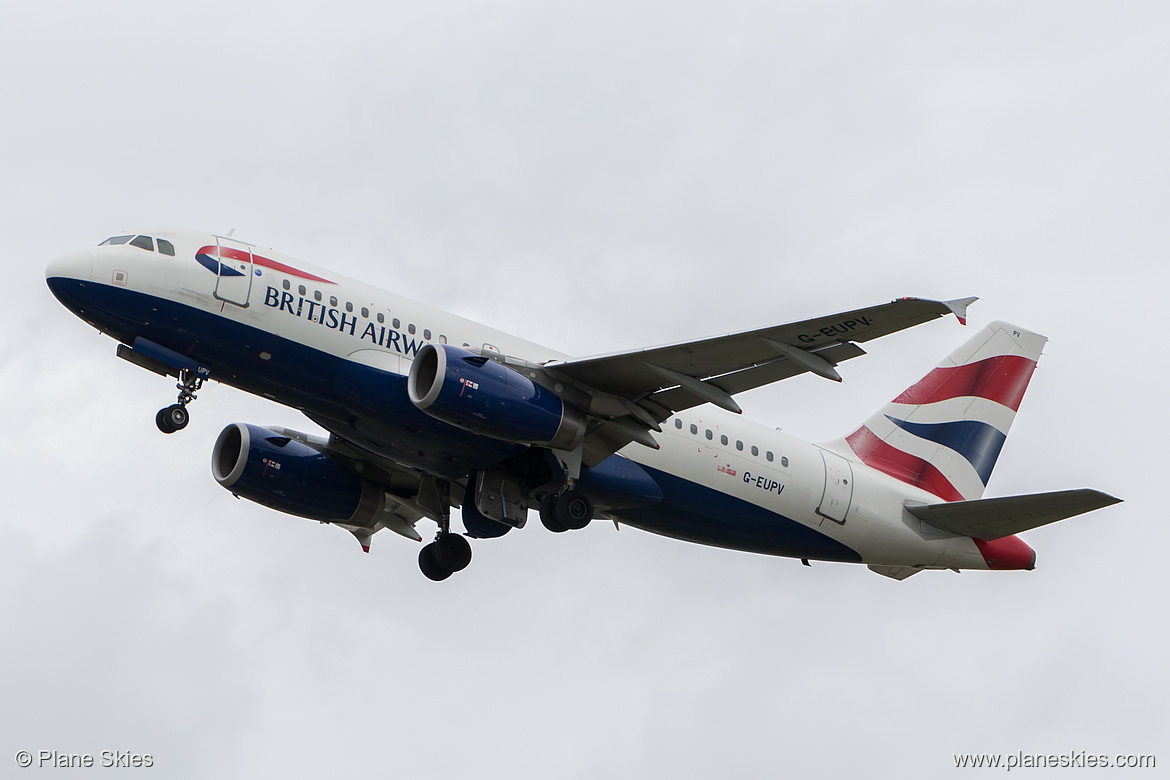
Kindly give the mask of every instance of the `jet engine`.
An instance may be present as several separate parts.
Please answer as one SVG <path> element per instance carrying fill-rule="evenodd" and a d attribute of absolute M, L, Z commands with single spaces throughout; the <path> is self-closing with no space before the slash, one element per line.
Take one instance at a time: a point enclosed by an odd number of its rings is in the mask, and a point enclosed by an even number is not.
<path fill-rule="evenodd" d="M 408 394 L 413 404 L 431 416 L 472 433 L 512 442 L 537 444 L 559 449 L 572 449 L 581 442 L 585 432 L 586 419 L 584 413 L 563 401 L 559 396 L 521 373 L 496 361 L 450 345 L 427 344 L 419 350 L 408 375 Z"/>
<path fill-rule="evenodd" d="M 255 425 L 235 423 L 225 428 L 217 438 L 212 454 L 212 472 L 217 482 L 234 494 L 281 512 L 316 520 L 368 527 L 383 510 L 384 492 L 371 482 L 363 479 L 330 456 L 303 443 Z"/>

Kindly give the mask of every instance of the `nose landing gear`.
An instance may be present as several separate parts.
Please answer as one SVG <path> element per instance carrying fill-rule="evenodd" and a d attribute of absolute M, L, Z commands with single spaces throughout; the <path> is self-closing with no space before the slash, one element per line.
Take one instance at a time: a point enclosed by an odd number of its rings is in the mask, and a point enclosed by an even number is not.
<path fill-rule="evenodd" d="M 186 407 L 191 401 L 195 400 L 196 394 L 202 387 L 203 379 L 197 376 L 194 371 L 185 369 L 180 372 L 180 381 L 176 386 L 179 391 L 177 403 L 159 410 L 156 415 L 155 422 L 160 431 L 166 434 L 171 434 L 186 427 L 190 417 Z"/>

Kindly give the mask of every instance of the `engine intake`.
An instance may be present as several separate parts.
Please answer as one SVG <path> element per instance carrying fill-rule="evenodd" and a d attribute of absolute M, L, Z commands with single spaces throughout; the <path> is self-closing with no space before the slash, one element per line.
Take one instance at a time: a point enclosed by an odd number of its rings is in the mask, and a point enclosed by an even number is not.
<path fill-rule="evenodd" d="M 321 521 L 367 526 L 383 511 L 385 496 L 379 487 L 355 474 L 335 459 L 303 443 L 255 425 L 236 423 L 226 427 L 218 436 L 212 453 L 212 473 L 217 482 L 234 494 L 281 512 Z"/>
<path fill-rule="evenodd" d="M 512 442 L 544 445 L 553 448 L 569 450 L 580 444 L 585 433 L 586 419 L 583 412 L 567 404 L 553 392 L 503 364 L 450 345 L 427 344 L 420 349 L 410 369 L 407 386 L 410 399 L 415 406 L 433 417 L 473 433 Z"/>

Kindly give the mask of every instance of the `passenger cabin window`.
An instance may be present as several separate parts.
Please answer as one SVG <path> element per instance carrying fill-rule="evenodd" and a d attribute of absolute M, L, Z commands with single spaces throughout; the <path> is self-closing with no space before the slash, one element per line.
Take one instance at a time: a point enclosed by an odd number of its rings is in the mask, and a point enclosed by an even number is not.
<path fill-rule="evenodd" d="M 408 325 L 408 333 L 412 335 L 416 334 L 416 326 L 412 323 Z"/>
<path fill-rule="evenodd" d="M 439 338 L 440 343 L 445 344 L 447 344 L 447 337 L 444 335 L 440 334 L 438 338 Z"/>
<path fill-rule="evenodd" d="M 129 242 L 135 237 L 131 235 L 126 235 L 122 236 L 117 236 L 111 237 L 102 242 L 98 246 L 113 245 L 121 245 Z"/>
<path fill-rule="evenodd" d="M 393 318 L 392 323 L 392 327 L 397 330 L 399 330 L 401 326 L 400 321 L 398 318 Z"/>
<path fill-rule="evenodd" d="M 175 256 L 175 250 L 173 244 L 169 241 L 161 238 L 157 239 L 158 251 L 164 255 Z"/>
<path fill-rule="evenodd" d="M 676 418 L 675 423 L 675 427 L 678 429 L 682 429 L 683 425 L 683 422 L 679 419 Z"/>
<path fill-rule="evenodd" d="M 782 455 L 781 459 L 781 463 L 782 467 L 787 468 L 789 465 L 789 461 L 787 457 Z"/>
<path fill-rule="evenodd" d="M 376 316 L 377 322 L 380 324 L 384 324 L 385 320 L 384 314 L 382 312 L 378 312 Z"/>
<path fill-rule="evenodd" d="M 282 283 L 283 289 L 287 291 L 291 289 L 291 284 L 289 280 L 288 279 L 284 279 Z"/>
<path fill-rule="evenodd" d="M 773 452 L 771 451 L 767 451 L 766 454 L 766 460 L 771 463 L 774 459 Z"/>
<path fill-rule="evenodd" d="M 736 444 L 736 449 L 739 451 L 743 451 L 744 447 L 744 445 L 742 441 L 737 439 Z"/>
<path fill-rule="evenodd" d="M 759 451 L 758 446 L 754 445 L 751 448 L 751 454 L 754 456 L 758 457 L 759 453 Z"/>
<path fill-rule="evenodd" d="M 346 301 L 345 308 L 347 312 L 352 313 L 353 311 L 353 306 L 352 302 L 351 302 Z"/>
<path fill-rule="evenodd" d="M 133 246 L 149 251 L 154 251 L 154 243 L 152 237 L 148 236 L 140 235 L 132 239 L 129 243 Z"/>
<path fill-rule="evenodd" d="M 329 300 L 330 306 L 336 308 L 338 304 L 338 299 L 334 296 L 330 296 Z"/>
<path fill-rule="evenodd" d="M 711 440 L 713 439 L 713 435 L 712 430 L 708 429 L 704 432 L 707 440 Z"/>
<path fill-rule="evenodd" d="M 727 436 L 725 435 L 721 435 L 721 444 L 725 446 L 728 445 L 729 440 Z"/>
<path fill-rule="evenodd" d="M 689 428 L 691 434 L 693 435 L 698 433 L 698 429 L 696 424 L 691 424 Z"/>
<path fill-rule="evenodd" d="M 431 331 L 428 329 L 424 329 L 423 334 L 425 340 L 430 340 L 431 338 Z"/>
<path fill-rule="evenodd" d="M 368 319 L 369 317 L 369 311 L 368 307 L 363 306 L 361 309 L 361 316 L 364 318 Z"/>
<path fill-rule="evenodd" d="M 298 293 L 301 297 L 305 296 L 307 291 L 305 286 L 303 285 L 299 285 L 298 288 Z"/>

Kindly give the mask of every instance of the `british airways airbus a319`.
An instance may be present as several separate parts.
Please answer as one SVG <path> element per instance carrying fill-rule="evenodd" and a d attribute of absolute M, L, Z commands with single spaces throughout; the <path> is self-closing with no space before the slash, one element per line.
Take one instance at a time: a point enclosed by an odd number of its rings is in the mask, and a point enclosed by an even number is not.
<path fill-rule="evenodd" d="M 797 559 L 860 563 L 897 580 L 927 569 L 1032 570 L 1036 553 L 1014 534 L 1116 503 L 1118 499 L 1089 488 L 991 499 L 982 496 L 1047 339 L 1004 321 L 990 323 L 857 429 L 838 440 L 812 445 L 742 418 L 735 394 L 807 372 L 840 382 L 837 364 L 865 353 L 858 344 L 953 313 L 963 323 L 970 298 L 943 302 L 910 298 L 819 318 L 678 344 L 584 358 L 573 357 L 236 239 L 184 229 L 122 234 L 51 261 L 45 277 L 54 296 L 78 317 L 119 342 L 117 356 L 178 382 L 178 402 L 158 411 L 155 423 L 166 434 L 187 426 L 189 405 L 205 381 L 214 380 L 300 410 L 329 437 L 235 422 L 220 432 L 212 453 L 213 478 L 232 493 L 276 510 L 342 527 L 368 551 L 372 535 L 384 528 L 421 543 L 420 520 L 436 523 L 435 538 L 420 549 L 419 568 L 431 580 L 442 580 L 470 564 L 472 539 L 496 538 L 525 525 L 530 508 L 553 533 L 582 528 L 598 518 L 691 542 Z M 451 522 L 451 507 L 459 507 L 464 534 Z"/>

